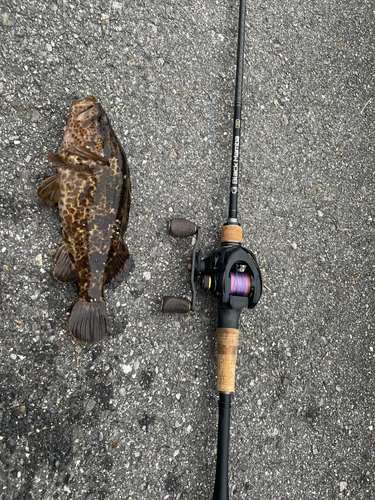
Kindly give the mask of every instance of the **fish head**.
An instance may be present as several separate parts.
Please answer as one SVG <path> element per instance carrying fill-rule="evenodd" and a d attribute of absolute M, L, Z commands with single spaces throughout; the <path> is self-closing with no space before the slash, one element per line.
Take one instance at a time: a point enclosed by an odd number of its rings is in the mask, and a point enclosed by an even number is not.
<path fill-rule="evenodd" d="M 109 120 L 102 106 L 94 97 L 91 96 L 81 101 L 77 98 L 73 98 L 62 144 L 62 148 L 69 152 L 78 156 L 84 160 L 107 163 L 113 154 L 113 147 L 117 142 Z"/>

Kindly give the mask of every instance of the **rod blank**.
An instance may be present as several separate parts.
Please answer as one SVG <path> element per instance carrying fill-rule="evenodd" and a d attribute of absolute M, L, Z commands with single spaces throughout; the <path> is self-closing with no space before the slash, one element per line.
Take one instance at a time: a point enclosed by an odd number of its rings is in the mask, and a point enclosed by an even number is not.
<path fill-rule="evenodd" d="M 233 136 L 231 169 L 231 174 L 230 193 L 228 219 L 228 224 L 238 224 L 237 217 L 237 209 L 239 182 L 240 139 L 241 129 L 242 92 L 243 72 L 244 52 L 245 26 L 246 0 L 240 0 L 240 9 L 238 35 L 237 63 L 235 97 L 234 110 Z"/>
<path fill-rule="evenodd" d="M 229 500 L 228 471 L 229 447 L 230 414 L 231 402 L 231 394 L 229 393 L 220 392 L 219 399 L 219 416 L 218 433 L 217 456 L 216 478 L 215 483 L 213 500 Z"/>

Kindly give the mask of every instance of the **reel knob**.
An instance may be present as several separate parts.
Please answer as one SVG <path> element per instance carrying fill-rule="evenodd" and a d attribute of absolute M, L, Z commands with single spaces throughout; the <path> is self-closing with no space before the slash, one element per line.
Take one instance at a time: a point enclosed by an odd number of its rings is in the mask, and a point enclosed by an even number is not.
<path fill-rule="evenodd" d="M 188 299 L 181 297 L 167 296 L 163 296 L 162 313 L 170 313 L 174 314 L 176 313 L 181 314 L 185 314 L 189 312 L 191 308 L 191 303 Z"/>
<path fill-rule="evenodd" d="M 185 237 L 192 236 L 197 232 L 197 227 L 194 222 L 192 222 L 186 219 L 179 218 L 175 218 L 170 221 L 170 225 L 169 232 L 172 236 L 181 237 Z"/>

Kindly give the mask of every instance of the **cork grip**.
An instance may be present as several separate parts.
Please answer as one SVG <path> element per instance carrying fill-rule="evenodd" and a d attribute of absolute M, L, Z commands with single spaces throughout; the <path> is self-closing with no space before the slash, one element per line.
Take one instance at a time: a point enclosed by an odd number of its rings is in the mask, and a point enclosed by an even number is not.
<path fill-rule="evenodd" d="M 221 242 L 235 242 L 242 243 L 242 228 L 239 226 L 231 225 L 227 225 L 222 227 L 221 234 Z"/>
<path fill-rule="evenodd" d="M 227 328 L 217 328 L 217 390 L 221 392 L 234 392 L 235 384 L 235 375 L 237 352 L 238 344 L 239 330 Z"/>

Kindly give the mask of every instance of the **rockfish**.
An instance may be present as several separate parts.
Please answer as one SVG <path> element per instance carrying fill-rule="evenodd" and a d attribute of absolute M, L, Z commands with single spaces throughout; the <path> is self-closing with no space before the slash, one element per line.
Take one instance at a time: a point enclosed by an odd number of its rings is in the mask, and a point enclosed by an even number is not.
<path fill-rule="evenodd" d="M 103 291 L 105 285 L 112 281 L 120 283 L 130 266 L 129 252 L 123 238 L 127 227 L 130 206 L 131 190 L 129 170 L 124 152 L 110 124 L 108 117 L 99 102 L 92 96 L 81 101 L 73 98 L 60 152 L 47 154 L 46 158 L 58 167 L 58 173 L 42 182 L 37 191 L 38 196 L 45 201 L 58 203 L 62 227 L 62 239 L 55 255 L 55 266 L 53 274 L 58 281 L 66 283 L 77 281 L 79 288 L 79 296 L 72 310 L 69 322 L 69 330 L 79 343 L 92 344 L 102 341 L 106 337 L 107 329 L 107 317 Z"/>

